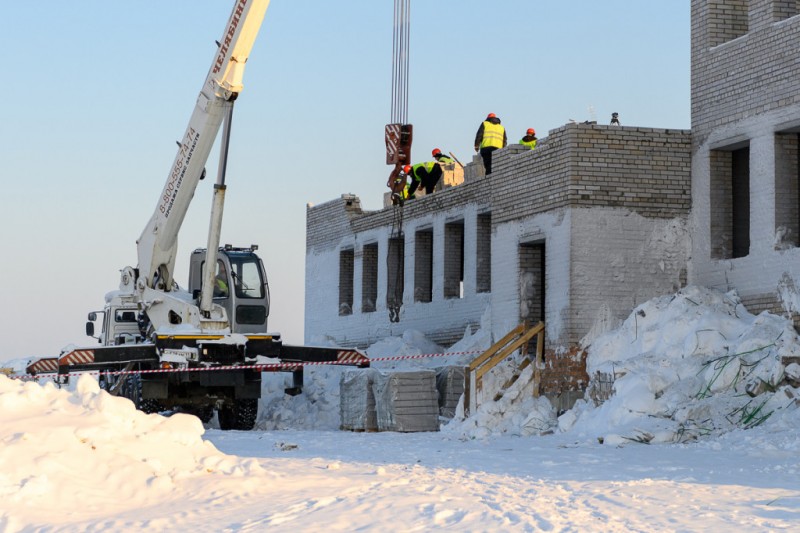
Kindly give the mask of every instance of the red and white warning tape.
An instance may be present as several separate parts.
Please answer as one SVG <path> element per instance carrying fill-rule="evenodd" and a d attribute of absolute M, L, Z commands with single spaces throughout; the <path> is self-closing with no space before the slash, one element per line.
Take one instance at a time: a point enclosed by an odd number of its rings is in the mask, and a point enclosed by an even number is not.
<path fill-rule="evenodd" d="M 169 368 L 148 370 L 112 371 L 97 371 L 97 370 L 59 374 L 58 377 L 79 376 L 85 374 L 121 375 L 190 372 L 241 370 L 259 370 L 263 372 L 296 369 L 306 366 L 339 365 L 352 365 L 353 361 L 342 360 L 338 361 L 304 362 L 288 362 L 250 365 L 232 365 L 208 367 L 182 368 Z M 395 361 L 463 355 L 477 354 L 482 352 L 478 351 L 469 351 L 392 356 L 372 358 L 368 360 L 370 363 L 390 361 Z M 32 376 L 8 376 L 13 379 L 32 380 L 43 378 L 53 378 L 57 368 Z"/>

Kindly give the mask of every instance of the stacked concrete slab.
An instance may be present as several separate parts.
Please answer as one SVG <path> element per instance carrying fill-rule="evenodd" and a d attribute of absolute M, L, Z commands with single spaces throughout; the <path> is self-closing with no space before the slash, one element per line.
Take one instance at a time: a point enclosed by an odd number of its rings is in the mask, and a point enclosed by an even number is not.
<path fill-rule="evenodd" d="M 448 366 L 437 369 L 436 374 L 436 381 L 438 394 L 439 412 L 440 416 L 451 420 L 455 415 L 459 400 L 464 392 L 465 384 L 466 368 L 462 366 Z"/>
<path fill-rule="evenodd" d="M 374 371 L 370 369 L 353 370 L 343 373 L 340 379 L 340 403 L 341 429 L 355 431 L 378 431 L 375 397 L 373 391 Z"/>
<path fill-rule="evenodd" d="M 376 405 L 378 427 L 380 431 L 417 432 L 422 431 L 439 431 L 439 411 L 438 394 L 436 386 L 436 373 L 433 369 L 407 372 L 375 373 L 373 388 Z"/>

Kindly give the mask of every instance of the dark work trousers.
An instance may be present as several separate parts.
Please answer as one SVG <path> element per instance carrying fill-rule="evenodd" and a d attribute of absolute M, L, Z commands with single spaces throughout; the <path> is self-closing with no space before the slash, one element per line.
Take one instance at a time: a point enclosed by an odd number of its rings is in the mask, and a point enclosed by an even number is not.
<path fill-rule="evenodd" d="M 481 148 L 479 152 L 483 160 L 485 171 L 485 175 L 489 175 L 491 173 L 492 155 L 493 150 L 494 151 L 498 149 L 495 147 L 485 147 Z"/>
<path fill-rule="evenodd" d="M 420 186 L 424 187 L 426 194 L 432 194 L 443 173 L 441 166 L 437 164 L 428 172 L 423 168 L 419 168 L 414 179 L 409 188 L 409 196 L 413 195 Z"/>
<path fill-rule="evenodd" d="M 441 166 L 439 164 L 435 164 L 428 175 L 427 174 L 427 179 L 423 179 L 422 184 L 425 188 L 426 194 L 430 194 L 434 192 L 435 187 L 441 178 L 443 173 Z"/>

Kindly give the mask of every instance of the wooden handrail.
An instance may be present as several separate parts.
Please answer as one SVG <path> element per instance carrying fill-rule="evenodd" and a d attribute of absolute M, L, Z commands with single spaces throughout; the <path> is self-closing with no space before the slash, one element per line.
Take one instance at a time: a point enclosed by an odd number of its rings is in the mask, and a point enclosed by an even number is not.
<path fill-rule="evenodd" d="M 482 388 L 483 376 L 519 349 L 524 348 L 534 336 L 538 336 L 534 369 L 534 398 L 539 396 L 539 386 L 541 379 L 541 366 L 543 358 L 544 336 L 544 323 L 540 322 L 531 328 L 527 322 L 523 322 L 511 331 L 482 354 L 470 363 L 467 369 L 465 384 L 465 396 L 464 407 L 465 415 L 469 417 L 471 404 L 477 409 L 478 393 Z M 517 369 L 518 373 L 525 369 L 531 362 L 527 357 Z M 516 380 L 516 376 L 504 385 L 504 388 Z M 503 396 L 499 394 L 495 399 L 496 400 Z M 474 400 L 471 398 L 474 392 Z"/>
<path fill-rule="evenodd" d="M 493 345 L 485 352 L 470 363 L 469 370 L 472 371 L 481 365 L 515 337 L 524 331 L 525 323 L 519 325 L 500 340 Z"/>
<path fill-rule="evenodd" d="M 476 377 L 480 378 L 495 367 L 499 363 L 521 347 L 527 344 L 533 336 L 540 332 L 543 328 L 543 323 L 540 322 L 536 327 L 534 327 L 491 357 L 487 362 L 476 370 Z"/>

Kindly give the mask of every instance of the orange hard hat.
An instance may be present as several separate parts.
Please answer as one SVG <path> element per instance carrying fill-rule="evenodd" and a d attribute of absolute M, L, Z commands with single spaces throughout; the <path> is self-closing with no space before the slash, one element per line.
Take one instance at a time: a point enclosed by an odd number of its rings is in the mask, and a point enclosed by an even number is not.
<path fill-rule="evenodd" d="M 440 154 L 441 154 L 441 150 L 438 148 L 434 148 L 432 151 L 432 156 L 434 156 L 434 157 Z"/>
<path fill-rule="evenodd" d="M 527 128 L 527 134 L 530 135 L 535 135 L 535 130 L 533 128 L 529 128 L 528 130 Z"/>
<path fill-rule="evenodd" d="M 403 171 L 408 174 L 411 170 L 411 165 L 406 165 L 403 167 Z"/>
<path fill-rule="evenodd" d="M 487 119 L 492 118 L 496 118 L 496 117 L 495 113 L 490 113 L 487 115 Z"/>

